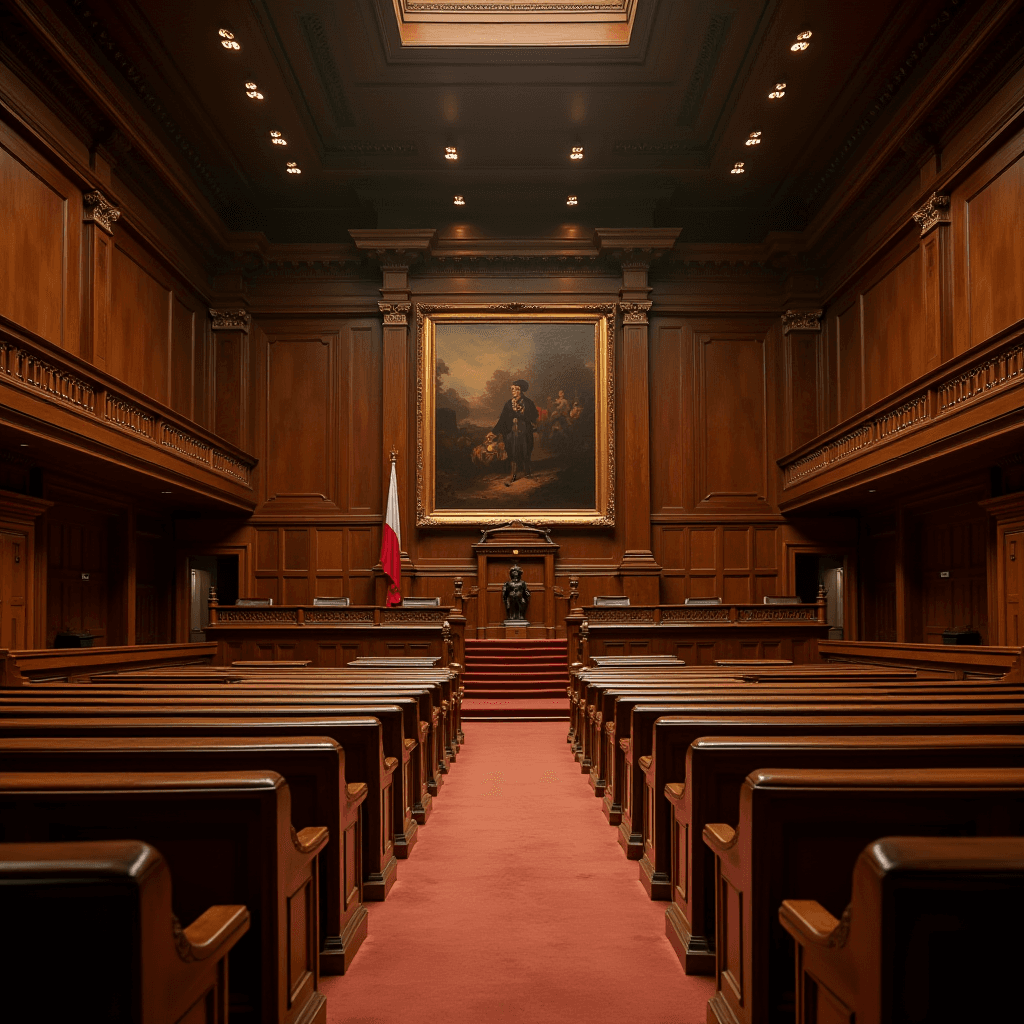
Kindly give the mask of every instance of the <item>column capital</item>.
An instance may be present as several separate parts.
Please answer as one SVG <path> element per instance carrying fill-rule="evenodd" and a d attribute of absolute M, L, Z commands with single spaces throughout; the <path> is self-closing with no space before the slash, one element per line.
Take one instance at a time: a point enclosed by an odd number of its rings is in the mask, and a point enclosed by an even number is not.
<path fill-rule="evenodd" d="M 213 331 L 239 331 L 246 334 L 250 331 L 251 317 L 249 312 L 243 309 L 229 310 L 219 310 L 210 308 L 209 312 L 211 319 L 211 327 Z"/>
<path fill-rule="evenodd" d="M 794 331 L 821 332 L 821 325 L 822 309 L 805 311 L 787 310 L 782 315 L 783 333 L 788 334 Z"/>
<path fill-rule="evenodd" d="M 609 255 L 623 264 L 643 263 L 647 266 L 672 248 L 682 229 L 678 228 L 596 228 L 594 234 L 594 243 L 602 255 Z"/>
<path fill-rule="evenodd" d="M 417 259 L 429 253 L 436 238 L 436 229 L 349 229 L 349 233 L 359 251 L 378 261 L 384 266 L 408 266 Z"/>
<path fill-rule="evenodd" d="M 631 302 L 619 302 L 619 309 L 622 314 L 623 324 L 637 324 L 646 325 L 648 322 L 648 314 L 652 306 L 652 301 L 633 301 Z"/>
<path fill-rule="evenodd" d="M 922 237 L 941 224 L 949 224 L 951 219 L 950 210 L 950 196 L 939 192 L 933 192 L 920 208 L 912 214 L 912 218 L 920 228 L 920 233 Z"/>
<path fill-rule="evenodd" d="M 408 316 L 412 307 L 412 302 L 387 302 L 379 301 L 378 306 L 383 316 L 383 321 L 385 325 L 393 325 L 404 326 L 408 324 Z"/>
<path fill-rule="evenodd" d="M 83 221 L 95 223 L 108 234 L 112 235 L 114 225 L 121 215 L 121 210 L 113 206 L 98 189 L 83 195 Z"/>

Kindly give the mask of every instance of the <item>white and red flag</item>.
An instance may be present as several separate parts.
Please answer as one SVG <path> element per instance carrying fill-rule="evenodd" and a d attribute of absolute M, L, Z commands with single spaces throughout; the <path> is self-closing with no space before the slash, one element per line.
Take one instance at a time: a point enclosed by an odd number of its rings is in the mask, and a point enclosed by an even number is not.
<path fill-rule="evenodd" d="M 386 513 L 383 529 L 380 562 L 383 571 L 390 581 L 385 603 L 389 607 L 400 603 L 402 599 L 400 591 L 400 571 L 401 535 L 395 462 L 392 460 L 390 481 Z"/>

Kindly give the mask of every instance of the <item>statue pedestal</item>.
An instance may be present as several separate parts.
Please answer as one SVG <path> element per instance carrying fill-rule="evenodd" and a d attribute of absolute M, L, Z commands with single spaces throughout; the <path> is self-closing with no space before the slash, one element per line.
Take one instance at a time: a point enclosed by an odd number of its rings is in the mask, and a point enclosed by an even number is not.
<path fill-rule="evenodd" d="M 506 639 L 524 639 L 528 637 L 529 633 L 529 621 L 524 619 L 505 619 L 503 623 L 504 629 L 504 635 Z"/>

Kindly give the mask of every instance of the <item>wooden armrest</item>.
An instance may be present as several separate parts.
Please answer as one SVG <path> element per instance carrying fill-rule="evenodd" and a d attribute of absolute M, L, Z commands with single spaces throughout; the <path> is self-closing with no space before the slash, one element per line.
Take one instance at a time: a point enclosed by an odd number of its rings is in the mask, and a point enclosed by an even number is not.
<path fill-rule="evenodd" d="M 250 926 L 249 910 L 244 905 L 214 905 L 209 908 L 186 928 L 182 930 L 177 944 L 179 955 L 185 961 L 197 961 L 224 954 L 247 932 Z"/>
<path fill-rule="evenodd" d="M 449 710 L 450 704 L 448 700 L 442 700 L 440 706 L 442 711 L 446 712 Z"/>
<path fill-rule="evenodd" d="M 391 775 L 398 766 L 398 759 L 394 757 L 384 757 L 384 764 L 385 774 Z"/>
<path fill-rule="evenodd" d="M 615 725 L 614 721 L 610 721 L 603 724 L 604 731 L 609 735 L 612 735 L 614 732 Z"/>
<path fill-rule="evenodd" d="M 421 741 L 425 741 L 431 726 L 431 722 L 421 721 L 419 722 L 420 729 L 420 737 Z"/>
<path fill-rule="evenodd" d="M 599 726 L 604 722 L 603 714 L 600 710 L 596 710 L 594 714 L 594 720 Z"/>
<path fill-rule="evenodd" d="M 434 708 L 432 711 L 432 716 L 431 720 L 433 725 L 436 725 L 439 720 L 441 716 L 441 710 L 438 708 Z"/>
<path fill-rule="evenodd" d="M 652 756 L 641 756 L 638 760 L 639 768 L 645 773 L 650 769 L 652 762 Z"/>
<path fill-rule="evenodd" d="M 785 900 L 779 910 L 779 919 L 784 928 L 798 941 L 808 945 L 812 944 L 829 947 L 842 946 L 845 942 L 846 935 L 837 936 L 836 932 L 841 926 L 841 921 L 815 900 Z"/>
<path fill-rule="evenodd" d="M 293 843 L 298 851 L 305 854 L 311 854 L 316 852 L 327 843 L 329 836 L 329 829 L 325 826 L 310 826 L 296 832 L 293 827 L 292 832 Z"/>
<path fill-rule="evenodd" d="M 368 785 L 364 782 L 357 782 L 353 783 L 348 783 L 346 787 L 346 797 L 349 805 L 360 803 L 365 799 L 368 793 Z"/>
<path fill-rule="evenodd" d="M 714 852 L 723 852 L 735 845 L 737 838 L 735 829 L 725 823 L 711 823 L 704 826 L 703 835 L 704 841 Z"/>
<path fill-rule="evenodd" d="M 629 751 L 630 742 L 629 738 L 624 738 L 619 740 L 619 748 L 625 752 Z"/>
<path fill-rule="evenodd" d="M 406 750 L 411 750 L 415 748 L 417 744 L 417 740 L 412 738 L 405 738 L 404 741 L 404 745 Z"/>
<path fill-rule="evenodd" d="M 664 794 L 671 803 L 676 803 L 682 800 L 685 792 L 685 783 L 680 783 L 670 782 L 665 785 L 664 790 Z"/>

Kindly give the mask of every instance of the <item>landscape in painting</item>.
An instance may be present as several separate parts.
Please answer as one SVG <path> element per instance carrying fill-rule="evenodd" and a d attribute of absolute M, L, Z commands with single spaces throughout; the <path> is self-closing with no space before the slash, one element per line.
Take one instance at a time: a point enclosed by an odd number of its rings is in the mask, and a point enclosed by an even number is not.
<path fill-rule="evenodd" d="M 596 504 L 596 446 L 595 401 L 596 332 L 594 322 L 446 323 L 437 323 L 435 335 L 435 507 L 440 510 L 479 510 L 489 513 L 508 511 L 593 509 Z"/>

